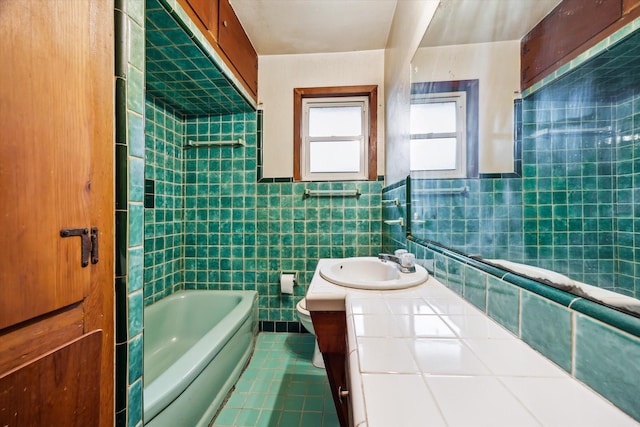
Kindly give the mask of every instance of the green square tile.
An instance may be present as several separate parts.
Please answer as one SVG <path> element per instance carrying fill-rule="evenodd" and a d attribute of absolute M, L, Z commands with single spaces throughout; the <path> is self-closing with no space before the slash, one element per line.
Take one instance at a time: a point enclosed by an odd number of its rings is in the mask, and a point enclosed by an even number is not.
<path fill-rule="evenodd" d="M 446 286 L 448 287 L 461 296 L 463 294 L 464 276 L 465 269 L 463 264 L 456 260 L 451 258 L 447 258 L 447 277 Z"/>
<path fill-rule="evenodd" d="M 487 314 L 515 334 L 519 335 L 519 290 L 514 286 L 492 276 L 488 276 Z"/>
<path fill-rule="evenodd" d="M 522 291 L 521 302 L 521 323 L 520 327 L 521 333 L 521 338 L 531 346 L 553 361 L 565 370 L 571 373 L 572 362 L 571 358 L 572 330 L 571 310 L 530 292 Z"/>
<path fill-rule="evenodd" d="M 487 285 L 487 274 L 472 267 L 464 266 L 464 280 L 463 297 L 483 311 L 486 311 Z"/>
<path fill-rule="evenodd" d="M 143 351 L 143 342 L 142 335 L 138 335 L 129 341 L 128 346 L 128 373 L 129 385 L 131 385 L 135 382 L 141 379 L 142 375 L 143 361 L 142 363 Z"/>
<path fill-rule="evenodd" d="M 575 376 L 640 422 L 640 408 L 637 404 L 637 397 L 640 393 L 640 384 L 637 380 L 640 376 L 640 369 L 638 364 L 629 362 L 635 360 L 640 360 L 640 339 L 619 331 L 583 315 L 576 315 L 575 352 Z"/>
<path fill-rule="evenodd" d="M 128 421 L 128 425 L 134 426 L 138 424 L 142 418 L 142 379 L 134 383 L 129 387 L 128 394 L 127 415 Z"/>
<path fill-rule="evenodd" d="M 218 415 L 214 421 L 213 426 L 235 426 L 235 421 L 240 411 L 238 409 L 230 408 L 225 407 Z"/>
<path fill-rule="evenodd" d="M 128 128 L 127 126 L 128 134 L 128 142 L 130 153 L 133 156 L 144 158 L 145 154 L 145 141 L 144 122 L 141 115 L 133 112 L 127 112 Z"/>
<path fill-rule="evenodd" d="M 278 425 L 283 427 L 288 426 L 296 426 L 300 425 L 301 417 L 301 412 L 297 411 L 284 411 L 281 415 L 279 420 Z"/>
<path fill-rule="evenodd" d="M 235 426 L 240 427 L 251 427 L 255 426 L 258 421 L 261 411 L 256 409 L 243 409 L 239 411 L 239 412 L 235 420 Z"/>
<path fill-rule="evenodd" d="M 129 323 L 128 334 L 130 338 L 131 338 L 137 335 L 142 332 L 143 320 L 143 295 L 142 291 L 138 291 L 128 295 L 128 325 Z"/>

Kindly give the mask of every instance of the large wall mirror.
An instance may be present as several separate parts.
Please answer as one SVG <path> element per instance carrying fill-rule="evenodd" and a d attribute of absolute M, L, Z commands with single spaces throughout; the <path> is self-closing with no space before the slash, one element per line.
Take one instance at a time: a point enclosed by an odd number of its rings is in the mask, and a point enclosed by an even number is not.
<path fill-rule="evenodd" d="M 637 300 L 640 296 L 640 171 L 640 82 L 633 74 L 640 68 L 640 32 L 627 32 L 608 49 L 574 67 L 560 77 L 520 96 L 520 35 L 512 39 L 486 40 L 479 35 L 483 22 L 479 22 L 469 31 L 461 31 L 469 23 L 450 10 L 443 15 L 436 14 L 412 62 L 412 122 L 421 114 L 431 114 L 438 127 L 413 122 L 411 156 L 434 157 L 430 159 L 411 159 L 411 233 L 418 239 L 437 243 L 530 277 L 540 278 L 572 293 L 590 292 L 606 303 L 624 304 L 624 311 L 640 313 Z M 477 81 L 477 106 L 467 91 L 465 101 L 455 100 L 456 90 L 434 90 L 439 86 L 449 89 Z M 538 4 L 540 16 L 531 18 L 530 29 L 559 2 L 526 2 Z M 476 108 L 477 122 L 466 113 Z M 485 10 L 475 16 L 487 17 L 492 12 Z M 496 11 L 490 19 L 499 20 L 502 15 Z M 457 120 L 456 114 L 465 115 L 466 122 Z M 475 127 L 474 134 L 469 134 L 469 127 Z M 462 157 L 455 150 L 466 150 Z M 579 288 L 586 283 L 587 292 Z"/>

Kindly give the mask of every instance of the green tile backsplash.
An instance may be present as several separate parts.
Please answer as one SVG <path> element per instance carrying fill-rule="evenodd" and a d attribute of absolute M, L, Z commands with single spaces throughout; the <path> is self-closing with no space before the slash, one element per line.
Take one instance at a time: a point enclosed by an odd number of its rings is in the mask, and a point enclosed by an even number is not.
<path fill-rule="evenodd" d="M 640 366 L 637 362 L 640 358 L 640 339 L 614 329 L 583 315 L 576 315 L 575 338 L 575 377 L 606 397 L 637 420 L 640 420 L 640 407 L 637 400 L 640 395 Z"/>
<path fill-rule="evenodd" d="M 521 306 L 521 328 L 520 335 L 522 339 L 535 349 L 539 351 L 567 371 L 571 373 L 572 363 L 571 357 L 572 353 L 572 317 L 569 309 L 530 292 L 522 291 Z"/>
<path fill-rule="evenodd" d="M 481 264 L 473 259 L 439 246 L 412 238 L 403 242 L 409 251 L 416 254 L 417 262 L 426 265 L 431 274 L 443 284 L 456 292 L 461 291 L 459 274 L 452 275 L 451 271 L 464 272 L 464 297 L 524 341 L 637 420 L 640 421 L 637 398 L 640 391 L 637 379 L 640 375 L 637 362 L 640 358 L 640 318 L 633 317 L 553 288 L 553 300 L 546 298 L 546 292 L 535 293 L 543 288 L 552 289 L 540 284 L 531 291 L 520 286 L 519 282 L 504 271 Z M 486 289 L 486 307 L 482 307 L 483 289 Z"/>
<path fill-rule="evenodd" d="M 493 276 L 487 276 L 487 314 L 514 334 L 519 336 L 520 330 L 520 320 L 519 316 L 520 310 L 520 295 L 521 291 L 516 287 Z"/>
<path fill-rule="evenodd" d="M 472 267 L 464 266 L 464 285 L 462 295 L 463 296 L 482 311 L 486 311 L 487 275 L 484 273 Z"/>

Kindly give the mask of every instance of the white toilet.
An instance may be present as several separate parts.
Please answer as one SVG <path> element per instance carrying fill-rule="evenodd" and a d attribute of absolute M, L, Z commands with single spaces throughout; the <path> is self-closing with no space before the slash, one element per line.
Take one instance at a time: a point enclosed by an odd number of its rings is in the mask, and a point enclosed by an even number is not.
<path fill-rule="evenodd" d="M 296 308 L 299 320 L 302 324 L 309 332 L 315 336 L 315 332 L 313 328 L 312 320 L 310 316 L 310 312 L 306 308 L 306 299 L 304 298 L 297 303 Z M 312 362 L 313 366 L 320 368 L 324 368 L 324 362 L 318 346 L 317 340 L 314 340 L 314 352 Z"/>

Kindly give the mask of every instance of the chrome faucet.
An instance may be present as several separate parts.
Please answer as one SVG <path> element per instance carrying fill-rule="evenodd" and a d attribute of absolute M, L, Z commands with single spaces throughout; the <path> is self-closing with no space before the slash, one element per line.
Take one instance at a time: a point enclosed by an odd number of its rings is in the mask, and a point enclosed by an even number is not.
<path fill-rule="evenodd" d="M 399 270 L 404 273 L 415 273 L 416 271 L 414 258 L 413 254 L 406 253 L 399 256 L 389 254 L 381 253 L 378 256 L 379 259 L 384 262 L 390 261 L 396 264 Z"/>

